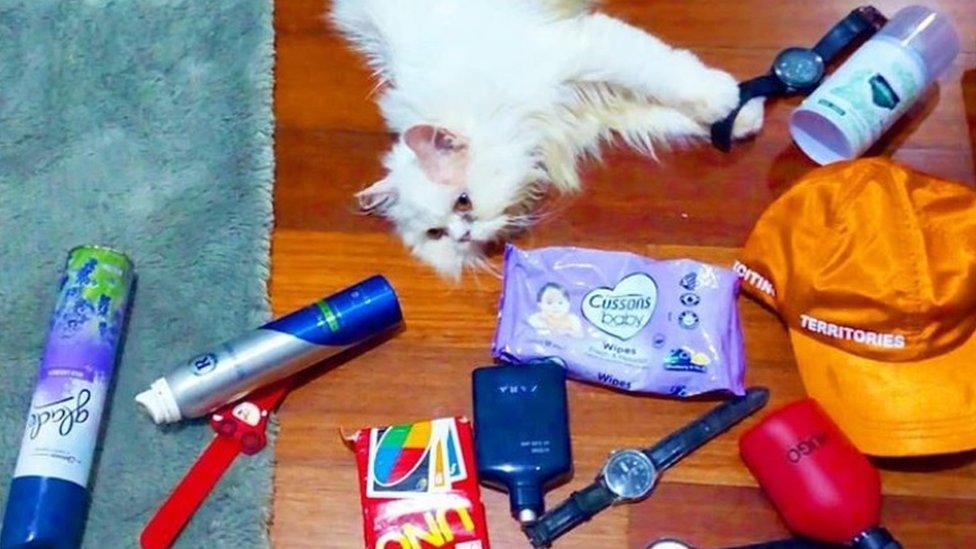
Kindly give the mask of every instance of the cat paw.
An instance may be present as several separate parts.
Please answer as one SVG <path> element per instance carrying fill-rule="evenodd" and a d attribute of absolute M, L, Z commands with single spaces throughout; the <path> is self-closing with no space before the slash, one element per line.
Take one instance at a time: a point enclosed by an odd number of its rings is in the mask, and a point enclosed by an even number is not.
<path fill-rule="evenodd" d="M 733 137 L 736 139 L 743 139 L 759 133 L 763 126 L 764 122 L 764 111 L 765 97 L 757 97 L 746 103 L 740 111 L 733 126 Z"/>
<path fill-rule="evenodd" d="M 693 82 L 695 88 L 694 92 L 686 96 L 688 108 L 687 114 L 695 120 L 706 125 L 710 125 L 727 117 L 730 112 L 738 106 L 740 97 L 738 83 L 729 73 L 715 69 L 706 69 L 706 71 Z"/>

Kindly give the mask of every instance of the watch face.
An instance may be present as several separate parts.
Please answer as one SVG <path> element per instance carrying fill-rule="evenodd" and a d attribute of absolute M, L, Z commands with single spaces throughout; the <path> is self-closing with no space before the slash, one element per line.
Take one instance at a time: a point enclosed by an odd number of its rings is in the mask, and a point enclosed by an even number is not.
<path fill-rule="evenodd" d="M 657 476 L 657 471 L 650 459 L 641 451 L 629 449 L 618 451 L 611 455 L 604 467 L 603 474 L 604 480 L 610 490 L 620 498 L 628 500 L 639 499 L 649 494 L 655 483 Z"/>
<path fill-rule="evenodd" d="M 822 58 L 811 50 L 800 48 L 790 48 L 780 53 L 774 63 L 773 72 L 789 87 L 802 90 L 814 87 L 820 82 L 825 73 L 825 67 Z"/>

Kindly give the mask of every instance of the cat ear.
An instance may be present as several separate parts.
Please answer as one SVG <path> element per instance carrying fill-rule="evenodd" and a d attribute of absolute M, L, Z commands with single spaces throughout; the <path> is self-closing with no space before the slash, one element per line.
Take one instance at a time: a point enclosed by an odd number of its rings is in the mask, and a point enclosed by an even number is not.
<path fill-rule="evenodd" d="M 458 186 L 463 185 L 463 177 L 467 164 L 467 142 L 447 129 L 428 125 L 416 125 L 408 129 L 403 136 L 403 140 L 419 159 L 421 166 L 428 178 L 435 182 L 451 186 Z"/>
<path fill-rule="evenodd" d="M 429 125 L 416 125 L 408 129 L 404 134 L 404 141 L 419 157 L 424 158 L 435 153 L 446 154 L 463 151 L 466 147 L 466 143 L 454 133 L 446 129 Z"/>
<path fill-rule="evenodd" d="M 365 213 L 375 213 L 387 209 L 395 203 L 399 196 L 398 191 L 388 179 L 383 179 L 366 188 L 358 192 L 355 196 L 358 202 L 360 210 Z"/>

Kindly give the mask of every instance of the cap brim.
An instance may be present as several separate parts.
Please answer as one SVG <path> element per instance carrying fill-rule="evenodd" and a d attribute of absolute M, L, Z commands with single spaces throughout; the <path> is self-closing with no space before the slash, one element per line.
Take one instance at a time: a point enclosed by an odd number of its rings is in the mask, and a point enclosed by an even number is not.
<path fill-rule="evenodd" d="M 976 333 L 964 344 L 948 353 L 922 361 L 899 363 L 877 361 L 855 356 L 816 340 L 792 328 L 790 335 L 803 382 L 809 395 L 815 398 L 861 451 L 874 456 L 915 456 L 958 452 L 976 448 Z"/>

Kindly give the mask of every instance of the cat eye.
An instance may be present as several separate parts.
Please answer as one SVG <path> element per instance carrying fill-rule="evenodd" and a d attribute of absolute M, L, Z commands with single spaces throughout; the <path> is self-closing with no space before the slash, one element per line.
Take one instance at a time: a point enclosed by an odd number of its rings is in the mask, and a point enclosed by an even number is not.
<path fill-rule="evenodd" d="M 426 233 L 427 237 L 433 240 L 438 240 L 442 238 L 447 234 L 446 229 L 442 228 L 430 228 Z"/>
<path fill-rule="evenodd" d="M 471 201 L 469 197 L 466 193 L 462 193 L 457 199 L 453 208 L 455 212 L 459 212 L 463 213 L 470 212 L 473 206 Z"/>

